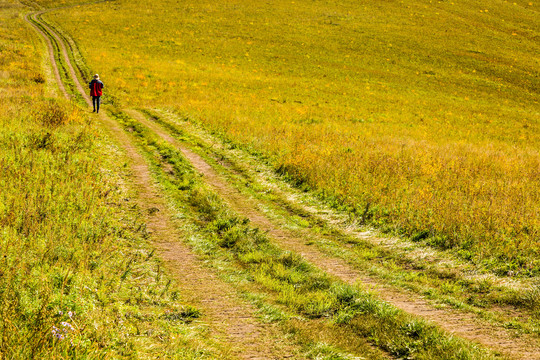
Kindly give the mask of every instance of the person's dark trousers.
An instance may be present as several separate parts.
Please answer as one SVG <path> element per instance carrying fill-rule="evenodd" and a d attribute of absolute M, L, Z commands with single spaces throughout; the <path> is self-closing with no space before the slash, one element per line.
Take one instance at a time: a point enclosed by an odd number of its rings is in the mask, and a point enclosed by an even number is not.
<path fill-rule="evenodd" d="M 92 101 L 94 109 L 94 113 L 95 112 L 99 113 L 100 103 L 100 96 L 92 96 Z"/>

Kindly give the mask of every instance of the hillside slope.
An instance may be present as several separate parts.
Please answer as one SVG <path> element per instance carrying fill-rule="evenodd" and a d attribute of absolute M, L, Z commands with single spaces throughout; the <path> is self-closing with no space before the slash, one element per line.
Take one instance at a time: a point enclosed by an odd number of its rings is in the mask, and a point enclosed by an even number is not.
<path fill-rule="evenodd" d="M 539 26 L 538 5 L 528 1 L 452 2 L 421 1 L 376 3 L 349 1 L 280 1 L 264 4 L 257 1 L 218 3 L 203 0 L 189 3 L 162 0 L 149 3 L 141 1 L 115 1 L 56 12 L 51 18 L 73 35 L 94 71 L 101 73 L 116 101 L 144 105 L 173 107 L 230 139 L 270 158 L 276 168 L 361 214 L 365 212 L 364 220 L 392 231 L 407 234 L 440 248 L 457 248 L 464 257 L 502 273 L 536 274 L 540 223 L 538 180 L 540 175 L 538 94 L 539 70 Z"/>

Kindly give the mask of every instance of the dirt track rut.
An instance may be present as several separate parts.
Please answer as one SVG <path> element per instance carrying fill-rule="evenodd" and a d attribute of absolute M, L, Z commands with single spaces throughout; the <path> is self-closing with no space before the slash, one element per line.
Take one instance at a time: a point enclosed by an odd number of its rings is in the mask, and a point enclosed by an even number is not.
<path fill-rule="evenodd" d="M 176 280 L 182 292 L 182 298 L 201 309 L 203 313 L 202 320 L 209 324 L 214 336 L 228 345 L 230 349 L 222 355 L 228 358 L 257 359 L 266 359 L 301 358 L 294 347 L 279 341 L 278 329 L 271 325 L 258 323 L 255 308 L 239 298 L 235 290 L 229 285 L 218 279 L 210 269 L 206 268 L 180 239 L 184 236 L 172 221 L 171 213 L 162 195 L 153 181 L 148 165 L 128 135 L 121 129 L 119 125 L 104 113 L 100 113 L 98 117 L 103 127 L 108 129 L 113 137 L 125 152 L 131 163 L 133 185 L 138 194 L 137 203 L 147 216 L 147 227 L 161 258 L 166 262 L 169 270 Z M 54 38 L 59 45 L 66 65 L 71 77 L 87 104 L 91 106 L 90 98 L 81 84 L 69 59 L 65 44 L 55 31 L 35 17 L 46 12 L 46 10 L 26 16 L 37 22 Z M 57 82 L 62 93 L 67 98 L 71 98 L 61 80 L 51 40 L 40 28 L 32 24 L 47 43 Z"/>

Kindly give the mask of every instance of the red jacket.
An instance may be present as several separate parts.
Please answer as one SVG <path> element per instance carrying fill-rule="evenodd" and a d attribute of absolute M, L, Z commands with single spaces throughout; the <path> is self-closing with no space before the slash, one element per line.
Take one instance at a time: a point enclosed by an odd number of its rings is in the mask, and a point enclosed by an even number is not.
<path fill-rule="evenodd" d="M 101 81 L 94 79 L 89 83 L 89 87 L 91 90 L 90 95 L 95 97 L 100 96 L 102 96 L 102 90 L 104 86 L 104 85 Z"/>

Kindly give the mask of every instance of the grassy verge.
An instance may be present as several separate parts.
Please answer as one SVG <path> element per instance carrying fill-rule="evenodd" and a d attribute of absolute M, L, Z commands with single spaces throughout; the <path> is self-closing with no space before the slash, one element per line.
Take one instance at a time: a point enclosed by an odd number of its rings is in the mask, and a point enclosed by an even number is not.
<path fill-rule="evenodd" d="M 134 202 L 132 191 L 127 187 L 128 177 L 124 156 L 74 103 L 44 97 L 45 83 L 55 80 L 45 78 L 40 65 L 44 49 L 35 31 L 22 22 L 20 5 L 9 3 L 0 8 L 0 19 L 4 25 L 0 34 L 0 90 L 4 96 L 0 111 L 0 185 L 0 245 L 2 252 L 0 263 L 0 353 L 7 358 L 104 358 L 154 358 L 160 356 L 182 359 L 213 358 L 215 346 L 206 340 L 206 328 L 195 321 L 199 314 L 198 310 L 181 301 L 182 294 L 178 292 L 148 245 L 143 219 Z"/>
<path fill-rule="evenodd" d="M 304 318 L 307 323 L 325 318 L 332 323 L 328 330 L 335 333 L 342 333 L 344 337 L 353 334 L 369 340 L 371 344 L 395 356 L 414 356 L 419 359 L 484 358 L 493 358 L 493 355 L 466 342 L 447 335 L 436 328 L 410 316 L 377 299 L 369 294 L 330 277 L 304 261 L 297 255 L 284 251 L 273 245 L 267 237 L 245 219 L 240 218 L 225 206 L 217 195 L 207 188 L 180 153 L 168 144 L 160 140 L 137 122 L 121 113 L 115 113 L 116 118 L 123 123 L 126 129 L 137 136 L 143 149 L 153 161 L 155 174 L 179 212 L 178 216 L 191 222 L 196 228 L 197 235 L 189 239 L 193 247 L 213 261 L 219 263 L 220 270 L 229 269 L 236 283 L 242 283 L 249 287 L 253 286 L 263 292 L 270 304 L 286 309 L 287 313 Z"/>

